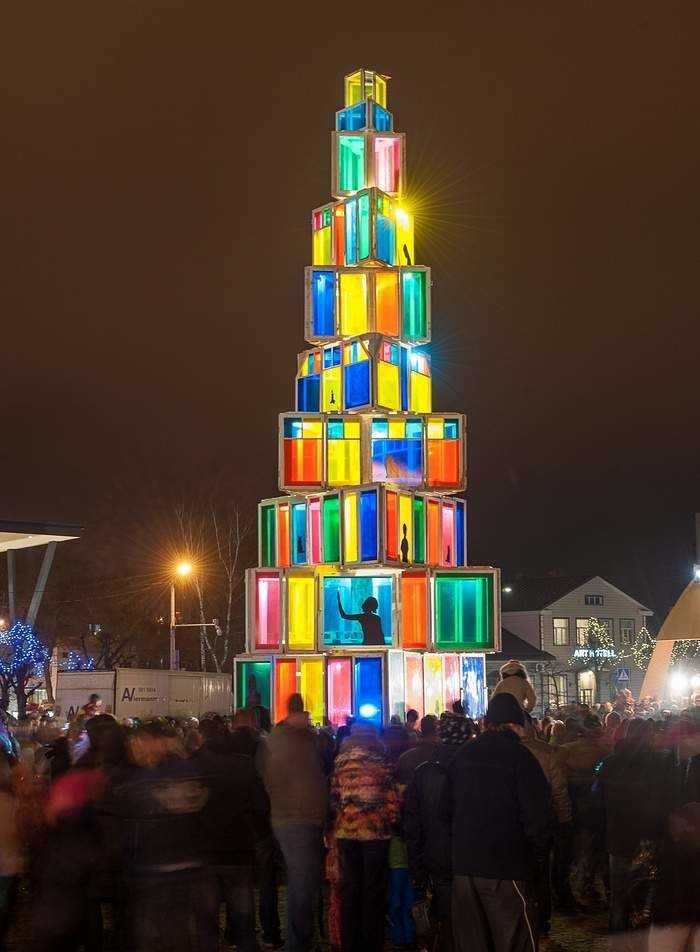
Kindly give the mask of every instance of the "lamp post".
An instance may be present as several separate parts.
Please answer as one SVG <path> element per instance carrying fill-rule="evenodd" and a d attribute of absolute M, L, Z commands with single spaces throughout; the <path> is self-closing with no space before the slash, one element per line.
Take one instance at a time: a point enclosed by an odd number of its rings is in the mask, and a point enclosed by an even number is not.
<path fill-rule="evenodd" d="M 170 670 L 176 670 L 176 644 L 175 640 L 176 618 L 175 593 L 176 583 L 175 575 L 185 578 L 191 574 L 193 567 L 191 563 L 187 561 L 181 561 L 175 568 L 175 574 L 171 580 L 170 601 Z"/>

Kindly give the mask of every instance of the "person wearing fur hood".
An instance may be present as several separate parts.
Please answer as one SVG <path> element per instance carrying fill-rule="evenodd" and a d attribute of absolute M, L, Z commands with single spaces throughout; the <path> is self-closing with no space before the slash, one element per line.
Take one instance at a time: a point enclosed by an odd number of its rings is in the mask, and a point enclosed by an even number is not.
<path fill-rule="evenodd" d="M 513 695 L 524 709 L 530 712 L 534 709 L 537 700 L 537 696 L 524 666 L 518 661 L 511 659 L 499 668 L 500 680 L 492 695 L 507 693 Z"/>

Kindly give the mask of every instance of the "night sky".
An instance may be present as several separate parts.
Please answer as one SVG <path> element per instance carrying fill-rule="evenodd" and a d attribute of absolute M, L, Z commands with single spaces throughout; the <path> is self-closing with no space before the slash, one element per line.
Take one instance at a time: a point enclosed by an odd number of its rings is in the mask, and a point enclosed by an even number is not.
<path fill-rule="evenodd" d="M 310 262 L 310 211 L 330 199 L 330 129 L 342 101 L 342 76 L 361 64 L 392 75 L 388 97 L 397 130 L 407 132 L 409 200 L 417 209 L 417 263 L 433 266 L 433 407 L 468 413 L 470 562 L 502 565 L 507 573 L 602 573 L 663 614 L 687 582 L 693 561 L 693 514 L 699 507 L 698 303 L 700 188 L 698 9 L 695 3 L 464 4 L 461 18 L 421 31 L 428 9 L 404 19 L 414 31 L 388 31 L 389 8 L 363 20 L 359 4 L 353 30 L 304 4 L 277 20 L 273 3 L 241 18 L 239 4 L 147 3 L 15 5 L 5 9 L 0 54 L 3 143 L 0 213 L 2 325 L 2 517 L 80 523 L 107 542 L 143 531 L 157 548 L 158 515 L 212 479 L 253 512 L 257 497 L 276 494 L 277 412 L 292 409 L 295 354 L 303 348 L 303 267 Z"/>

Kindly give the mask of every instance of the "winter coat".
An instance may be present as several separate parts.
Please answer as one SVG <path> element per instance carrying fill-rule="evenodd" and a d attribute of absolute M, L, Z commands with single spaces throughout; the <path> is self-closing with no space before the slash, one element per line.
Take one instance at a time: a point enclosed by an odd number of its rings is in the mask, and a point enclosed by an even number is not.
<path fill-rule="evenodd" d="M 523 741 L 524 746 L 531 752 L 538 762 L 550 787 L 554 812 L 558 824 L 565 824 L 570 823 L 572 818 L 572 810 L 565 773 L 559 761 L 557 750 L 542 740 L 533 737 Z"/>
<path fill-rule="evenodd" d="M 537 697 L 531 682 L 525 677 L 515 674 L 511 674 L 505 676 L 496 686 L 493 692 L 493 695 L 504 693 L 509 693 L 514 696 L 525 710 L 532 711 L 535 706 L 537 701 Z"/>
<path fill-rule="evenodd" d="M 266 740 L 260 746 L 256 759 L 270 799 L 272 826 L 290 826 L 294 825 L 324 827 L 327 818 L 328 808 L 328 786 L 324 773 L 317 734 L 301 720 L 297 727 L 293 717 L 277 725 Z"/>
<path fill-rule="evenodd" d="M 435 761 L 427 761 L 417 767 L 406 791 L 403 815 L 403 828 L 408 850 L 409 866 L 412 881 L 423 887 L 429 878 L 434 881 L 450 879 L 452 874 L 451 850 L 452 852 L 451 827 L 440 807 L 443 801 L 448 780 L 446 768 L 459 747 L 436 747 L 440 757 Z"/>
<path fill-rule="evenodd" d="M 550 791 L 542 769 L 514 732 L 505 729 L 487 731 L 474 740 L 460 747 L 447 769 L 449 784 L 443 804 L 445 815 L 451 817 L 452 839 L 452 867 L 454 876 L 473 876 L 495 879 L 533 880 L 539 863 L 548 848 L 551 832 Z"/>
<path fill-rule="evenodd" d="M 350 737 L 343 745 L 335 763 L 335 770 L 331 780 L 331 805 L 335 819 L 335 833 L 337 838 L 366 841 L 390 839 L 394 833 L 399 818 L 400 804 L 399 790 L 393 776 L 393 766 L 378 741 L 363 737 Z"/>

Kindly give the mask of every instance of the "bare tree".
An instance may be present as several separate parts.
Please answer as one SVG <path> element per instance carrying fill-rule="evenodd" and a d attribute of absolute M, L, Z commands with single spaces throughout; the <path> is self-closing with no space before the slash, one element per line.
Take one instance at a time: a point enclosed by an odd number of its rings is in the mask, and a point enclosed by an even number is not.
<path fill-rule="evenodd" d="M 243 600 L 245 566 L 243 556 L 244 545 L 251 536 L 251 522 L 242 520 L 237 505 L 219 504 L 212 498 L 207 508 L 187 509 L 183 504 L 176 509 L 176 519 L 180 544 L 194 564 L 193 583 L 196 596 L 200 635 L 199 642 L 201 670 L 207 670 L 210 664 L 217 673 L 223 671 L 237 647 L 235 636 L 236 608 Z"/>

